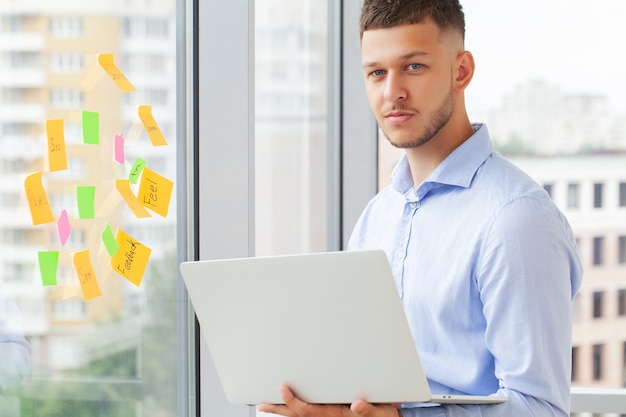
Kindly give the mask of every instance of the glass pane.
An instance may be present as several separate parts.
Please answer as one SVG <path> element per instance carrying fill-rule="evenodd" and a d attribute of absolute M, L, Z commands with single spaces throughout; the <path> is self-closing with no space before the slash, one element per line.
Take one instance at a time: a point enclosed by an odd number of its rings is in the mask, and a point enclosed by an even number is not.
<path fill-rule="evenodd" d="M 476 73 L 466 93 L 467 108 L 472 122 L 485 122 L 499 151 L 532 176 L 545 187 L 572 224 L 584 269 L 583 285 L 576 300 L 573 333 L 575 360 L 573 386 L 618 388 L 625 386 L 626 377 L 624 349 L 626 338 L 620 335 L 624 324 L 622 311 L 626 277 L 624 258 L 624 237 L 626 233 L 626 122 L 626 88 L 622 80 L 623 57 L 610 51 L 622 50 L 621 40 L 626 38 L 626 28 L 619 19 L 626 14 L 626 3 L 620 0 L 600 0 L 597 10 L 602 10 L 603 19 L 592 19 L 586 3 L 578 0 L 565 3 L 555 0 L 531 0 L 511 13 L 504 1 L 485 0 L 480 2 L 464 2 L 467 27 L 466 48 L 473 52 L 476 62 Z M 402 151 L 393 148 L 381 137 L 379 167 L 381 188 L 389 183 L 389 175 Z M 556 21 L 559 29 L 553 30 Z"/>
<path fill-rule="evenodd" d="M 327 64 L 327 18 L 326 1 L 262 0 L 255 2 L 256 24 L 255 48 L 256 142 L 256 177 L 256 255 L 318 251 L 326 249 L 327 241 L 326 221 L 327 199 L 327 140 L 326 136 L 327 88 L 326 80 Z"/>
<path fill-rule="evenodd" d="M 0 239 L 0 415 L 5 416 L 177 416 L 176 273 L 176 213 L 171 188 L 175 178 L 176 50 L 176 0 L 90 2 L 74 0 L 61 2 L 4 2 L 0 7 L 0 143 L 1 218 Z M 152 136 L 159 130 L 166 142 L 153 145 Z M 140 158 L 146 163 L 143 171 L 133 165 Z M 134 209 L 125 200 L 135 197 Z M 126 191 L 120 192 L 117 184 L 126 185 Z"/>

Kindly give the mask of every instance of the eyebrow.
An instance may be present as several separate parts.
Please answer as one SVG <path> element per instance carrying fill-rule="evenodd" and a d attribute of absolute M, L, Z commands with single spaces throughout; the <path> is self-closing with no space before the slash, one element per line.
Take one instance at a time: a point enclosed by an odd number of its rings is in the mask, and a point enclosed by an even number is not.
<path fill-rule="evenodd" d="M 414 51 L 416 52 L 411 52 L 401 56 L 401 57 L 398 58 L 403 61 L 413 58 L 418 57 L 428 56 L 429 54 L 427 52 L 419 51 Z M 364 70 L 366 68 L 377 67 L 381 65 L 376 61 L 371 61 L 369 62 L 365 62 L 361 65 Z"/>

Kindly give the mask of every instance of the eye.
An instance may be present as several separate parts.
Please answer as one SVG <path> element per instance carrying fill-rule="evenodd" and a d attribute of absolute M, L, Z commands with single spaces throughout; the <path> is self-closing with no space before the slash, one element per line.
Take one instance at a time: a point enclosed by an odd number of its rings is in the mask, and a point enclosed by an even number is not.
<path fill-rule="evenodd" d="M 370 75 L 374 77 L 379 77 L 383 75 L 384 75 L 385 71 L 383 70 L 375 70 L 371 72 Z"/>
<path fill-rule="evenodd" d="M 410 71 L 415 71 L 419 70 L 424 66 L 421 64 L 413 63 L 408 65 L 407 68 Z"/>

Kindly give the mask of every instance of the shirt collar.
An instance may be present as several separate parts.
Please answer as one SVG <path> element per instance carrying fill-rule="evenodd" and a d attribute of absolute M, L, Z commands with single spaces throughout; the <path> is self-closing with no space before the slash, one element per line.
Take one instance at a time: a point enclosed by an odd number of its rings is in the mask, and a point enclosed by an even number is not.
<path fill-rule="evenodd" d="M 474 134 L 457 148 L 443 161 L 439 165 L 417 189 L 417 195 L 421 198 L 429 191 L 441 185 L 450 185 L 468 188 L 477 170 L 493 152 L 493 146 L 486 125 L 482 124 L 472 124 Z M 391 174 L 393 188 L 402 194 L 406 194 L 413 189 L 414 185 L 406 155 L 403 155 Z"/>

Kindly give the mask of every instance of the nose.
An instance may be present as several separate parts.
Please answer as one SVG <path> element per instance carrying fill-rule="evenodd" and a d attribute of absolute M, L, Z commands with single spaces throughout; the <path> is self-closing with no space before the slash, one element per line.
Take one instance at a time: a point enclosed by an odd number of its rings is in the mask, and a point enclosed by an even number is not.
<path fill-rule="evenodd" d="M 385 82 L 384 96 L 385 100 L 393 102 L 405 100 L 407 97 L 407 91 L 404 85 L 402 75 L 390 71 L 387 75 Z"/>

